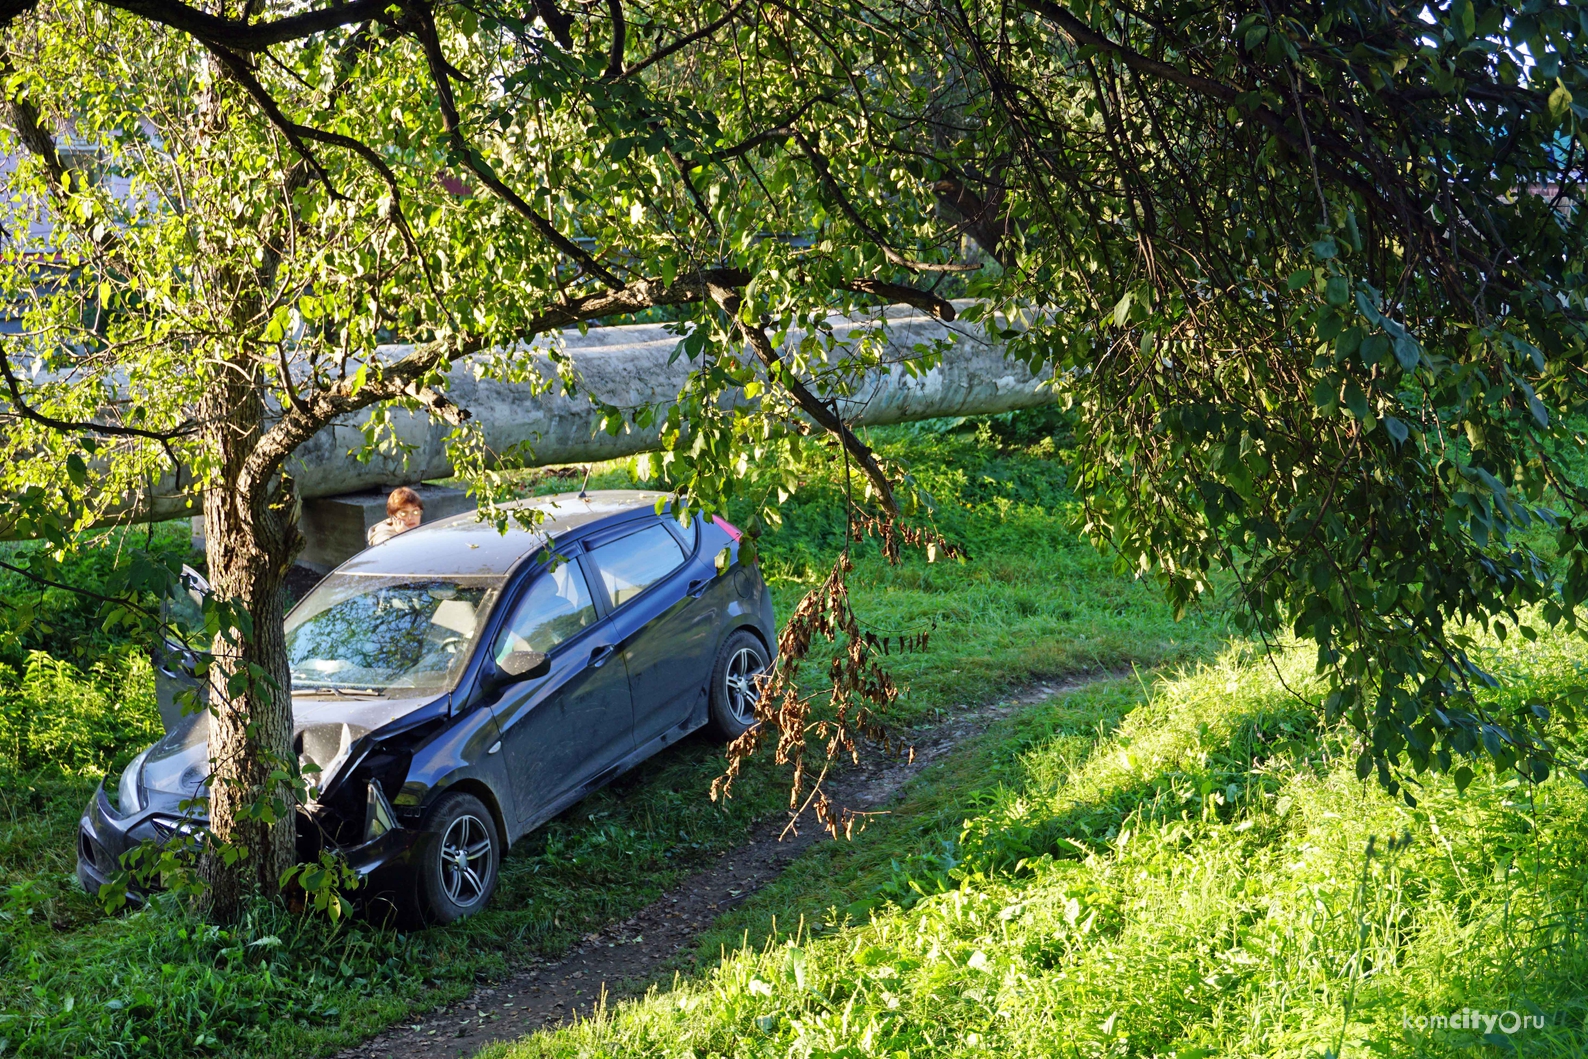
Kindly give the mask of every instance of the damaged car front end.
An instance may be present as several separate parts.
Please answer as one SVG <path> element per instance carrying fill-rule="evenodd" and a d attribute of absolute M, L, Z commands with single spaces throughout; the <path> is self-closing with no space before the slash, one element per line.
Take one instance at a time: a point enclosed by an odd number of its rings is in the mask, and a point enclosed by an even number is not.
<path fill-rule="evenodd" d="M 288 616 L 287 633 L 293 671 L 294 750 L 308 787 L 308 797 L 297 809 L 298 860 L 312 863 L 323 850 L 333 850 L 367 883 L 358 889 L 365 900 L 383 895 L 399 903 L 415 855 L 423 851 L 428 836 L 418 828 L 426 795 L 436 786 L 476 780 L 496 727 L 488 709 L 461 718 L 454 709 L 452 689 L 469 657 L 473 636 L 495 597 L 500 577 L 399 577 L 353 573 L 330 576 Z M 110 882 L 126 882 L 123 857 L 146 842 L 162 848 L 180 837 L 202 834 L 210 770 L 206 698 L 192 674 L 193 653 L 169 642 L 155 652 L 165 737 L 135 757 L 112 785 L 101 784 L 82 815 L 78 841 L 78 878 L 91 895 Z M 136 902 L 145 896 L 134 882 L 127 895 Z"/>
<path fill-rule="evenodd" d="M 545 519 L 538 529 L 496 527 L 464 516 L 408 531 L 360 553 L 321 581 L 287 616 L 285 629 L 294 721 L 293 746 L 308 788 L 297 810 L 298 861 L 310 864 L 332 850 L 369 883 L 356 889 L 365 902 L 383 899 L 430 922 L 449 922 L 487 905 L 509 845 L 647 758 L 703 728 L 727 743 L 755 725 L 755 683 L 774 659 L 777 634 L 769 590 L 757 569 L 737 562 L 739 531 L 721 518 L 682 520 L 654 493 L 615 490 L 537 498 Z M 200 707 L 194 650 L 167 643 L 156 653 L 157 689 L 168 734 L 93 795 L 79 833 L 79 876 L 89 892 L 126 881 L 127 854 L 203 833 L 210 772 L 209 711 Z"/>

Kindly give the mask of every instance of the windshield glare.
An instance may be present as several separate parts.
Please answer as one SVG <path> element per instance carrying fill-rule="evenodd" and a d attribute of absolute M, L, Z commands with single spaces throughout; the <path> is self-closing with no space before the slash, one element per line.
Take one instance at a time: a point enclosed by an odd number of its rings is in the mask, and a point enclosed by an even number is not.
<path fill-rule="evenodd" d="M 434 576 L 338 574 L 323 580 L 289 615 L 286 626 L 286 645 L 294 690 L 346 691 L 396 696 L 441 692 L 452 688 L 501 585 L 500 577 L 438 577 Z"/>

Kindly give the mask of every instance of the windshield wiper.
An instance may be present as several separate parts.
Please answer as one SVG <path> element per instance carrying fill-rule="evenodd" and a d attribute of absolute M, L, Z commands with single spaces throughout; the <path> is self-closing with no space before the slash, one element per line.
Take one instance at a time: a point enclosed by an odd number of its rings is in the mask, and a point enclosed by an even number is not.
<path fill-rule="evenodd" d="M 343 697 L 378 697 L 381 693 L 375 689 L 367 688 L 349 688 L 337 686 L 331 686 L 311 687 L 293 687 L 292 696 L 329 693 Z"/>

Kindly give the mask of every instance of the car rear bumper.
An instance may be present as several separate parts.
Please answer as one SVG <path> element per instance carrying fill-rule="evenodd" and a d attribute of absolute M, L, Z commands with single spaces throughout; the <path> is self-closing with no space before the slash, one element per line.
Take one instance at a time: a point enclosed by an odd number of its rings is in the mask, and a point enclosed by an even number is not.
<path fill-rule="evenodd" d="M 147 840 L 161 846 L 184 831 L 203 827 L 204 818 L 180 812 L 180 799 L 159 801 L 127 816 L 118 816 L 102 785 L 96 791 L 80 821 L 77 846 L 77 877 L 84 890 L 93 896 L 121 870 L 123 856 Z M 427 835 L 415 829 L 399 826 L 358 845 L 339 847 L 339 852 L 356 873 L 376 886 L 383 885 L 388 874 L 401 874 L 424 847 Z M 146 895 L 140 887 L 129 885 L 129 899 L 140 903 Z M 313 828 L 299 826 L 300 840 Z M 300 847 L 300 858 L 306 852 Z"/>

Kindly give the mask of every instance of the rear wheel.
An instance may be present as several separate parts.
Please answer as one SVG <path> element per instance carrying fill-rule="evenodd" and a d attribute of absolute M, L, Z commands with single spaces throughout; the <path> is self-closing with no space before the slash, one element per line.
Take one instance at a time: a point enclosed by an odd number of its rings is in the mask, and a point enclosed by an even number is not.
<path fill-rule="evenodd" d="M 416 891 L 420 915 L 430 922 L 447 923 L 484 909 L 496 887 L 501 854 L 501 840 L 492 815 L 480 799 L 463 792 L 446 793 L 429 811 L 422 829 L 430 834 L 423 855 L 419 858 Z"/>
<path fill-rule="evenodd" d="M 768 654 L 760 639 L 748 630 L 740 629 L 729 636 L 718 654 L 711 677 L 709 704 L 710 719 L 714 731 L 724 739 L 737 738 L 755 722 L 754 707 L 759 695 L 758 678 L 767 670 Z"/>

